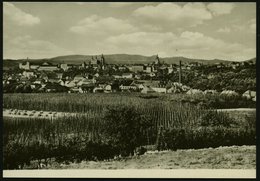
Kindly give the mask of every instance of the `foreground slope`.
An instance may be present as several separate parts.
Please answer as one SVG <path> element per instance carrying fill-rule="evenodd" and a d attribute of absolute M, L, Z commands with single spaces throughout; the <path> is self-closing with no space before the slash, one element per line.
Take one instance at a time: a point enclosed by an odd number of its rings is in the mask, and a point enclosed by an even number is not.
<path fill-rule="evenodd" d="M 51 165 L 47 165 L 47 169 L 181 169 L 196 169 L 194 168 L 203 169 L 256 169 L 256 146 L 232 146 L 230 147 L 226 147 L 210 148 L 194 150 L 195 149 L 184 150 L 155 152 L 147 152 L 145 155 L 129 157 L 129 158 L 113 160 L 109 161 L 84 161 L 80 163 L 59 164 L 55 162 L 52 162 Z"/>

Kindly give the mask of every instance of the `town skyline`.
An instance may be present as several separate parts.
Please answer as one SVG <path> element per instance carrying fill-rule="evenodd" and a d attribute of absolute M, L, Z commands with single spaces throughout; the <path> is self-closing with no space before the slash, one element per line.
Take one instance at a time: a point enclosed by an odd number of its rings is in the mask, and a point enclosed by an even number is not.
<path fill-rule="evenodd" d="M 50 58 L 65 55 L 99 55 L 101 51 L 104 55 L 111 54 L 127 54 L 149 56 L 159 54 L 160 57 L 185 57 L 195 59 L 218 59 L 234 61 L 243 61 L 256 57 L 256 3 L 113 3 L 92 3 L 88 2 L 72 3 L 32 3 L 4 2 L 4 27 L 3 42 L 4 48 L 3 55 L 4 59 L 24 59 L 28 57 L 32 59 Z"/>

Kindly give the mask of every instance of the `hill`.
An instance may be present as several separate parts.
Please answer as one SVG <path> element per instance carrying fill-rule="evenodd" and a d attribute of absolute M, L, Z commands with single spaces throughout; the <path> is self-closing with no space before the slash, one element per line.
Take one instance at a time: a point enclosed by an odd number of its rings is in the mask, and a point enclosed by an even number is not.
<path fill-rule="evenodd" d="M 142 64 L 151 63 L 155 61 L 156 59 L 156 55 L 150 56 L 137 55 L 123 54 L 112 54 L 108 55 L 104 55 L 105 59 L 108 64 Z M 54 64 L 64 63 L 75 64 L 80 64 L 84 62 L 88 63 L 91 59 L 96 57 L 100 58 L 100 55 L 68 55 L 64 56 L 60 56 L 47 59 L 29 59 L 30 62 L 37 63 L 41 63 L 47 61 Z M 197 62 L 207 64 L 224 63 L 228 63 L 231 61 L 216 59 L 194 59 L 183 57 L 167 57 L 163 58 L 160 58 L 161 62 L 164 62 L 170 64 L 178 64 L 180 60 L 185 63 Z M 18 66 L 18 63 L 28 61 L 25 59 L 12 60 L 10 59 L 7 59 L 3 60 L 3 66 L 6 67 Z M 255 57 L 254 59 L 249 59 L 255 61 Z"/>
<path fill-rule="evenodd" d="M 113 54 L 109 55 L 104 55 L 105 58 L 107 63 L 118 64 L 140 64 L 151 63 L 156 60 L 156 55 L 150 56 L 135 55 L 123 54 Z M 210 60 L 197 59 L 193 59 L 182 57 L 168 57 L 164 58 L 160 58 L 161 61 L 170 64 L 178 64 L 180 60 L 183 62 L 187 63 L 194 62 L 205 63 L 210 64 L 219 63 L 223 63 L 228 62 L 228 61 L 216 59 Z M 60 56 L 52 58 L 50 60 L 57 63 L 63 62 L 70 63 L 81 63 L 84 61 L 88 62 L 93 56 L 95 59 L 96 55 L 69 55 L 67 56 Z M 100 57 L 100 55 L 97 56 L 98 57 Z"/>
<path fill-rule="evenodd" d="M 251 58 L 253 59 L 246 60 L 243 62 L 252 62 L 256 63 L 256 58 Z"/>
<path fill-rule="evenodd" d="M 107 63 L 116 64 L 124 64 L 141 63 L 139 64 L 146 63 L 150 63 L 153 57 L 148 57 L 140 55 L 136 55 L 120 54 L 112 54 L 110 55 L 104 55 L 105 59 Z M 58 63 L 64 62 L 67 63 L 73 63 L 75 64 L 84 62 L 88 62 L 93 58 L 91 57 L 96 58 L 96 57 L 100 58 L 100 55 L 70 55 L 66 56 L 60 56 L 49 59 L 51 62 Z M 154 59 L 155 61 L 155 57 L 154 55 Z"/>
<path fill-rule="evenodd" d="M 6 59 L 4 60 L 3 61 L 3 69 L 6 70 L 10 69 L 11 68 L 18 68 L 19 64 L 20 61 L 18 60 L 14 60 Z"/>

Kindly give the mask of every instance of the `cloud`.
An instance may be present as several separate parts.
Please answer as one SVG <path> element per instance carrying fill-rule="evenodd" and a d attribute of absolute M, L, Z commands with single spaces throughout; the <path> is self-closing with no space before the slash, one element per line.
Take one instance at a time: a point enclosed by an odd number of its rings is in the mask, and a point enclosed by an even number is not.
<path fill-rule="evenodd" d="M 133 12 L 133 16 L 137 17 L 138 18 L 142 18 L 149 21 L 149 20 L 153 22 L 165 22 L 173 26 L 182 27 L 189 27 L 198 25 L 203 23 L 203 21 L 211 19 L 212 17 L 211 13 L 206 8 L 205 4 L 201 3 L 188 3 L 183 6 L 179 5 L 175 3 L 161 3 L 156 6 L 148 5 L 137 9 Z"/>
<path fill-rule="evenodd" d="M 93 5 L 106 6 L 114 8 L 119 8 L 128 6 L 134 4 L 133 2 L 71 2 L 78 5 L 91 5 L 89 4 Z"/>
<path fill-rule="evenodd" d="M 184 31 L 186 32 L 182 32 L 180 36 L 180 38 L 189 39 L 199 39 L 205 36 L 201 33 L 197 32 Z"/>
<path fill-rule="evenodd" d="M 256 19 L 254 18 L 250 20 L 249 21 L 248 23 L 249 27 L 251 33 L 256 33 Z"/>
<path fill-rule="evenodd" d="M 231 29 L 227 27 L 223 27 L 225 28 L 221 28 L 217 30 L 217 32 L 222 33 L 230 33 L 231 31 Z"/>
<path fill-rule="evenodd" d="M 107 4 L 111 7 L 115 8 L 119 8 L 129 6 L 133 4 L 134 3 L 128 2 L 110 2 Z"/>
<path fill-rule="evenodd" d="M 86 4 L 86 2 L 73 2 L 78 5 L 82 5 Z"/>
<path fill-rule="evenodd" d="M 182 56 L 192 58 L 211 59 L 220 58 L 218 59 L 237 60 L 243 60 L 254 57 L 257 51 L 253 48 L 248 48 L 241 44 L 225 42 L 225 41 L 207 36 L 199 32 L 185 31 L 178 35 L 169 32 L 165 33 L 153 32 L 138 32 L 127 34 L 122 34 L 118 36 L 108 37 L 103 43 L 106 45 L 111 45 L 108 47 L 102 47 L 109 52 L 117 53 L 122 52 L 134 54 L 152 55 L 160 52 L 160 56 Z"/>
<path fill-rule="evenodd" d="M 7 2 L 4 2 L 3 5 L 4 5 L 3 9 L 4 19 L 6 22 L 9 19 L 15 23 L 16 24 L 20 26 L 30 26 L 35 25 L 40 23 L 40 19 L 39 18 L 25 12 L 16 7 L 11 3 Z"/>
<path fill-rule="evenodd" d="M 168 33 L 144 32 L 134 32 L 136 33 L 126 34 L 122 34 L 118 36 L 115 36 L 107 38 L 107 42 L 114 44 L 120 45 L 121 43 L 122 47 L 126 42 L 128 47 L 128 45 L 134 46 L 138 46 L 146 48 L 148 44 L 148 47 L 160 45 L 160 44 L 165 43 L 172 40 L 176 38 L 176 35 L 172 33 L 168 32 Z"/>
<path fill-rule="evenodd" d="M 217 16 L 219 15 L 230 14 L 233 9 L 236 6 L 232 3 L 211 3 L 207 5 L 207 7 L 213 14 L 213 15 Z"/>
<path fill-rule="evenodd" d="M 231 25 L 233 30 L 235 31 L 244 32 L 242 33 L 247 33 L 256 34 L 256 18 L 252 18 L 254 19 L 251 19 L 243 23 L 239 24 L 233 24 Z"/>
<path fill-rule="evenodd" d="M 14 38 L 7 37 L 4 41 L 4 57 L 19 58 L 25 57 L 36 58 L 45 58 L 50 57 L 67 54 L 71 54 L 72 52 L 58 46 L 51 42 L 43 40 L 34 39 L 29 35 L 25 35 L 23 36 L 18 36 Z M 14 54 L 17 57 L 13 57 Z"/>
<path fill-rule="evenodd" d="M 96 34 L 100 35 L 109 34 L 117 34 L 123 32 L 131 32 L 136 30 L 136 28 L 127 22 L 123 20 L 114 18 L 112 17 L 108 17 L 104 18 L 96 15 L 92 15 L 92 16 L 86 18 L 78 22 L 78 24 L 70 28 L 70 31 L 75 33 L 82 34 Z"/>

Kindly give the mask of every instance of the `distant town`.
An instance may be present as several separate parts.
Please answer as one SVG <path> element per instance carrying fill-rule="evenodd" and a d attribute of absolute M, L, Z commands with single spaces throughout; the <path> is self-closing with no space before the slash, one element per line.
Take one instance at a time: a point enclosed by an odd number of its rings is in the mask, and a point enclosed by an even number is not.
<path fill-rule="evenodd" d="M 93 93 L 130 92 L 153 93 L 180 93 L 195 94 L 199 93 L 208 94 L 220 93 L 225 94 L 241 94 L 246 91 L 244 94 L 251 99 L 255 99 L 254 83 L 248 86 L 247 90 L 242 90 L 228 89 L 223 85 L 219 87 L 210 87 L 204 86 L 198 87 L 198 82 L 194 83 L 195 87 L 190 84 L 196 78 L 200 80 L 204 79 L 213 80 L 217 76 L 216 71 L 220 73 L 226 71 L 233 72 L 235 74 L 242 70 L 250 70 L 255 68 L 255 61 L 234 62 L 226 63 L 216 63 L 209 65 L 196 62 L 184 63 L 179 60 L 179 64 L 169 64 L 162 62 L 157 54 L 151 63 L 145 64 L 109 64 L 103 54 L 99 56 L 92 56 L 90 60 L 83 61 L 82 64 L 72 64 L 64 63 L 54 64 L 48 61 L 41 63 L 36 63 L 28 59 L 19 63 L 19 69 L 4 70 L 3 78 L 4 92 L 19 92 L 23 93 L 30 92 L 56 92 L 79 93 Z"/>

